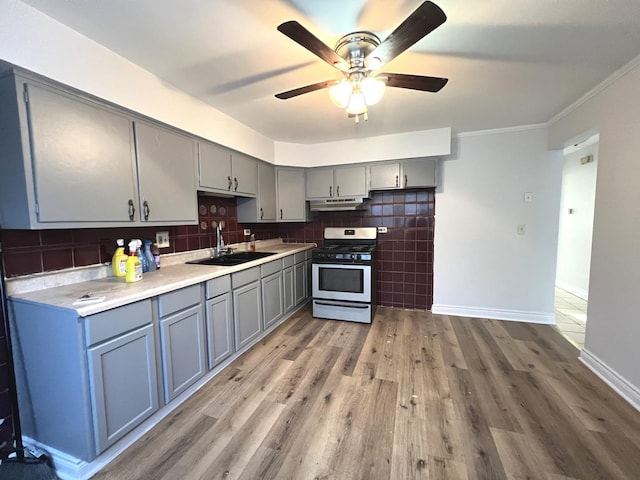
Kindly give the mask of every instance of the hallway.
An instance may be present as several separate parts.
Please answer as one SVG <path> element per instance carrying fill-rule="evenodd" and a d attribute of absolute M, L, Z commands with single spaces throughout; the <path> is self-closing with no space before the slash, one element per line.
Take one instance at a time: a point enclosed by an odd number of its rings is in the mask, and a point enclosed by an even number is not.
<path fill-rule="evenodd" d="M 555 303 L 556 327 L 562 335 L 578 348 L 582 349 L 584 345 L 587 314 L 587 301 L 580 298 L 562 289 L 556 287 L 555 292 Z"/>

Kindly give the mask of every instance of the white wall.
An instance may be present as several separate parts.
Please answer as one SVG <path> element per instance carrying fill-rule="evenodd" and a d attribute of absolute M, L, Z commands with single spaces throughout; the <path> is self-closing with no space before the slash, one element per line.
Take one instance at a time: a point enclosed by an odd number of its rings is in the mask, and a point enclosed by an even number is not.
<path fill-rule="evenodd" d="M 274 142 L 269 139 L 202 102 L 182 92 L 131 62 L 27 5 L 15 0 L 0 0 L 0 59 L 40 74 L 197 135 L 268 161 L 274 162 Z"/>
<path fill-rule="evenodd" d="M 454 153 L 440 163 L 441 179 L 436 195 L 434 270 L 434 312 L 470 316 L 553 323 L 554 287 L 557 245 L 558 209 L 562 163 L 562 152 L 547 152 L 547 128 L 537 128 L 459 137 L 454 142 Z M 526 235 L 517 235 L 517 224 L 526 224 Z M 533 203 L 524 203 L 524 192 L 533 193 Z"/>
<path fill-rule="evenodd" d="M 640 308 L 640 118 L 640 62 L 636 61 L 634 67 L 607 87 L 555 122 L 550 129 L 551 145 L 559 146 L 589 130 L 598 130 L 600 135 L 589 293 L 588 317 L 584 357 L 619 381 L 618 389 L 627 388 L 628 396 L 635 396 L 636 405 L 640 405 L 640 321 L 638 315 Z"/>
<path fill-rule="evenodd" d="M 596 143 L 566 154 L 563 163 L 558 244 L 558 255 L 556 277 L 556 285 L 586 300 L 588 296 L 588 288 L 591 254 L 595 197 L 598 144 Z M 593 161 L 582 165 L 579 159 L 591 155 Z"/>
<path fill-rule="evenodd" d="M 451 151 L 451 128 L 446 128 L 436 129 L 398 134 L 317 144 L 298 144 L 283 142 L 275 142 L 276 164 L 310 167 L 350 163 L 358 163 L 392 159 L 448 155 Z"/>

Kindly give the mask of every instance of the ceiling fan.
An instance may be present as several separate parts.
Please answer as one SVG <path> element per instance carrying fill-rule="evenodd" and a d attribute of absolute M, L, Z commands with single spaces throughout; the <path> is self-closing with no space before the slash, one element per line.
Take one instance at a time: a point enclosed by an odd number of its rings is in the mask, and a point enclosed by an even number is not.
<path fill-rule="evenodd" d="M 331 100 L 340 108 L 345 108 L 350 117 L 354 115 L 357 123 L 361 115 L 367 120 L 367 107 L 376 103 L 382 98 L 385 86 L 433 92 L 438 92 L 448 82 L 447 78 L 383 72 L 377 73 L 381 68 L 442 24 L 446 21 L 446 15 L 439 7 L 430 1 L 425 1 L 412 13 L 382 42 L 374 33 L 367 31 L 356 31 L 343 36 L 338 41 L 333 50 L 295 20 L 288 21 L 278 26 L 278 30 L 329 64 L 342 72 L 343 78 L 323 81 L 276 94 L 278 99 L 287 99 L 318 90 L 328 88 Z"/>

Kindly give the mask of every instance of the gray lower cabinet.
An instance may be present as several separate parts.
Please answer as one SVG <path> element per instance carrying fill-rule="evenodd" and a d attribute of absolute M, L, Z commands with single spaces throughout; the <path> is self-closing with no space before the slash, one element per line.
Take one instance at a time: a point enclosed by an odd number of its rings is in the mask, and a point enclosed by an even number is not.
<path fill-rule="evenodd" d="M 206 350 L 200 285 L 196 285 L 159 296 L 158 300 L 160 321 L 159 323 L 161 352 L 161 361 L 165 403 L 169 402 L 185 390 L 206 373 Z"/>
<path fill-rule="evenodd" d="M 250 343 L 260 335 L 263 331 L 260 276 L 260 267 L 254 267 L 249 269 L 232 274 L 233 318 L 234 318 L 235 348 L 239 350 Z"/>
<path fill-rule="evenodd" d="M 283 287 L 282 264 L 281 260 L 277 260 L 268 263 L 261 266 L 262 274 L 261 284 L 262 296 L 262 306 L 264 326 L 264 330 L 266 330 L 277 322 L 284 315 L 283 294 Z"/>
<path fill-rule="evenodd" d="M 308 295 L 307 291 L 308 289 L 308 272 L 306 262 L 306 252 L 301 252 L 294 255 L 294 267 L 293 271 L 294 275 L 294 304 L 297 306 L 303 303 L 307 299 Z"/>
<path fill-rule="evenodd" d="M 103 451 L 130 431 L 158 409 L 157 380 L 155 358 L 154 337 L 152 324 L 143 327 L 88 349 L 89 380 L 94 416 L 96 454 Z"/>
<path fill-rule="evenodd" d="M 213 368 L 232 354 L 234 350 L 233 327 L 233 312 L 232 301 L 230 275 L 216 278 L 206 283 L 206 317 L 208 356 L 208 364 L 209 370 Z"/>

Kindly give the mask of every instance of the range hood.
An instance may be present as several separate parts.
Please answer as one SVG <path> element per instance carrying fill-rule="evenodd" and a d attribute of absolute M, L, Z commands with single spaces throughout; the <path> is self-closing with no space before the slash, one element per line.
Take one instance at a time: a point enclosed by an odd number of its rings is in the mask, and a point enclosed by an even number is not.
<path fill-rule="evenodd" d="M 333 211 L 356 210 L 364 208 L 364 197 L 343 197 L 339 198 L 335 198 L 314 200 L 310 200 L 310 211 Z"/>

